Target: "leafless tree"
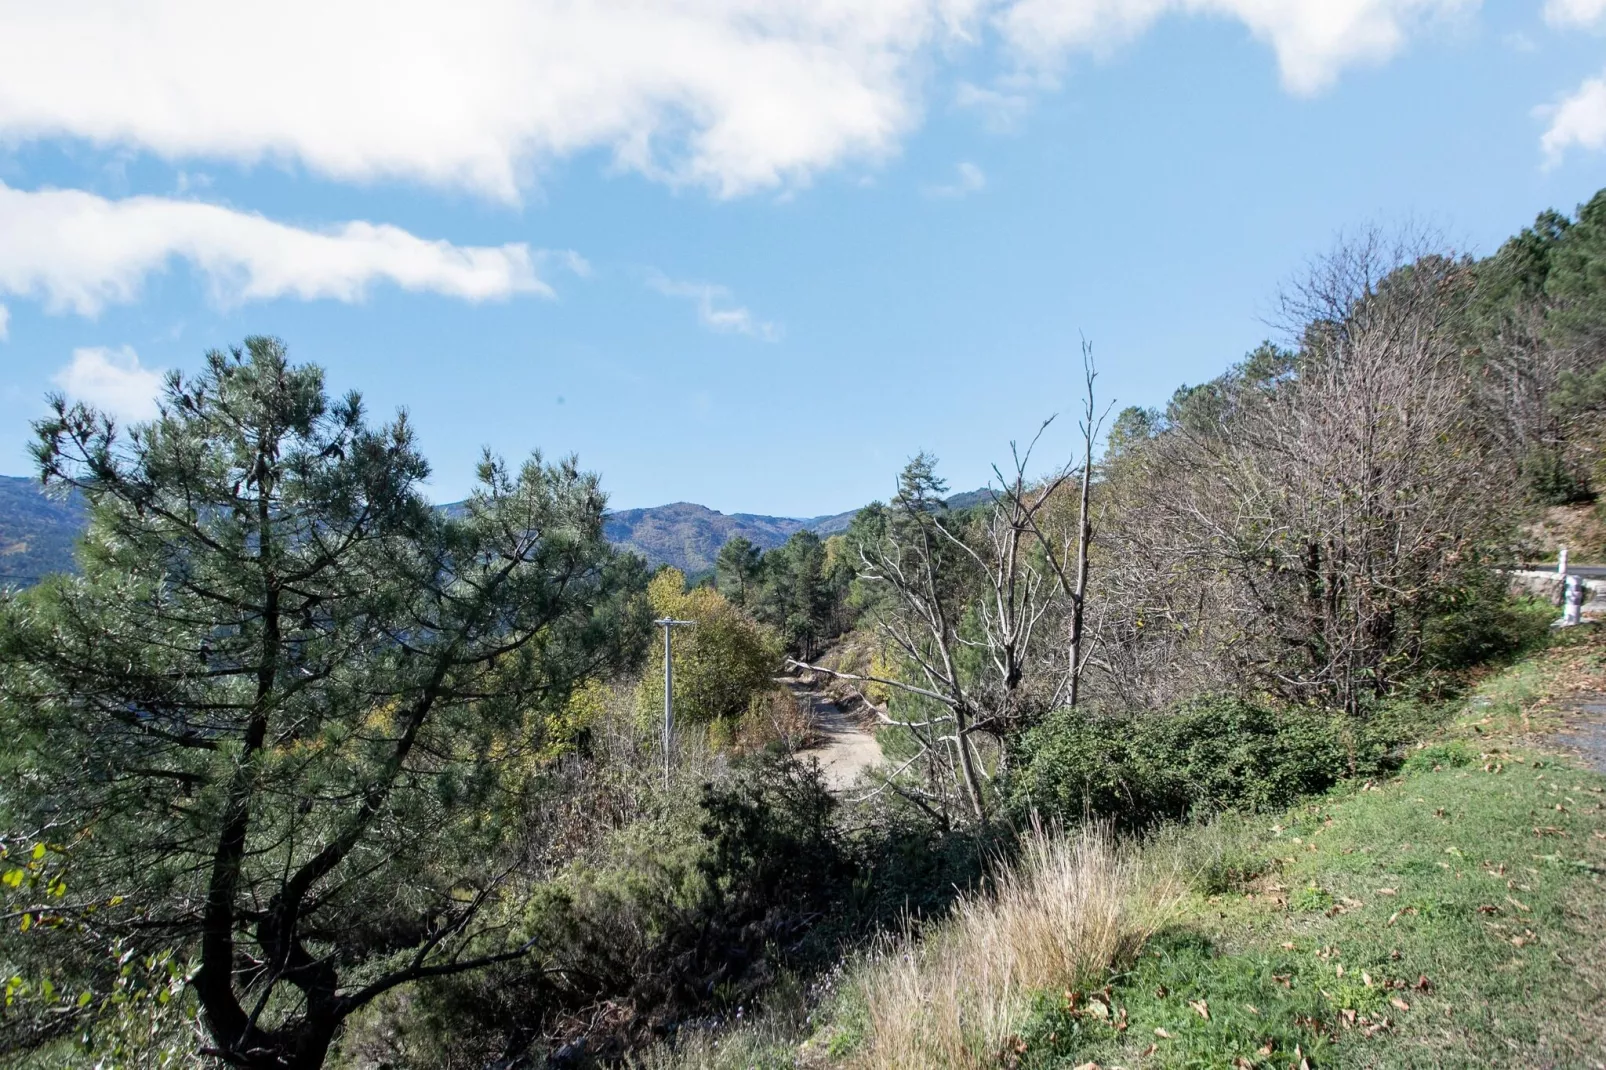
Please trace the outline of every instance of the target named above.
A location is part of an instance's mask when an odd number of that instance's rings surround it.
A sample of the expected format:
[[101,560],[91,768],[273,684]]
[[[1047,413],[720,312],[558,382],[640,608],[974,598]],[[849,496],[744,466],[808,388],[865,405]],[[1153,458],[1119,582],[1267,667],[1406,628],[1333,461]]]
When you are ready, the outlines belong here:
[[[1084,403],[1081,457],[1040,478],[1030,476],[1033,455],[1052,417],[1023,449],[1012,443],[1010,470],[996,469],[991,501],[978,519],[955,518],[941,501],[947,487],[935,475],[933,459],[923,453],[906,468],[879,538],[858,546],[861,577],[885,586],[892,596],[876,620],[877,630],[909,669],[909,679],[879,678],[819,669],[841,679],[879,683],[924,700],[938,711],[920,718],[882,718],[910,732],[921,748],[906,768],[924,759],[927,784],[956,780],[977,819],[985,817],[989,782],[1005,770],[1012,736],[1056,706],[1077,701],[1078,682],[1091,648],[1085,629],[1093,526],[1090,514],[1094,446],[1104,422],[1093,397],[1096,372],[1090,347],[1084,347]],[[899,786],[894,779],[888,783],[926,806],[941,807],[939,793]],[[1063,522],[1066,501],[1080,487],[1073,523]]]
[[1214,686],[1267,688],[1295,700],[1319,700],[1358,710],[1367,692],[1380,692],[1422,658],[1424,624],[1465,579],[1504,527],[1500,488],[1489,486],[1487,449],[1477,434],[1472,394],[1458,344],[1458,317],[1467,293],[1466,262],[1393,245],[1371,234],[1320,262],[1284,305],[1303,320],[1297,352],[1260,352],[1233,373],[1178,401],[1155,435],[1113,467],[1112,505],[1119,510],[1108,595],[1128,619],[1116,670],[1168,675],[1175,685],[1148,687],[1155,699]]

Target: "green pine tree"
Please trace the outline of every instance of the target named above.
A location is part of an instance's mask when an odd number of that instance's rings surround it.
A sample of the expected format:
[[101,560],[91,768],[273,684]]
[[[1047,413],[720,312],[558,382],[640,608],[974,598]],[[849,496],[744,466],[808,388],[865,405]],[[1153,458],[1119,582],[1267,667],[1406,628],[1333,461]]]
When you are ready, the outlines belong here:
[[[34,449],[44,481],[76,488],[91,509],[77,577],[58,577],[0,605],[4,727],[12,741],[6,820],[60,848],[74,902],[106,904],[87,931],[177,950],[199,962],[191,984],[216,1057],[238,1067],[317,1068],[345,1018],[385,992],[420,979],[455,974],[529,952],[517,939],[479,923],[520,851],[516,806],[549,721],[578,681],[630,664],[644,651],[648,627],[640,562],[615,555],[602,536],[603,493],[573,462],[530,461],[515,473],[487,455],[475,493],[458,516],[431,509],[419,492],[428,470],[405,419],[372,427],[356,394],[331,402],[317,367],[291,365],[280,342],[255,337],[230,354],[212,353],[197,377],[169,376],[158,420],[125,432],[103,416],[57,398]],[[61,925],[48,938],[73,940],[74,925]]]

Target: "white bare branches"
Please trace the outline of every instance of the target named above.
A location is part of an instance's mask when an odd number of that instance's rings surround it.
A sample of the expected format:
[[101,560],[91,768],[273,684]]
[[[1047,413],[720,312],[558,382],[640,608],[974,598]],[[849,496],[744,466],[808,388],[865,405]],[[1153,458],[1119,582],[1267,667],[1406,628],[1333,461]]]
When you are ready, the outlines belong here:
[[[1092,397],[1096,373],[1090,347],[1083,348],[1085,386],[1081,457],[1039,477],[1032,475],[1033,456],[1054,419],[1045,420],[1025,447],[1011,443],[1009,470],[996,469],[990,501],[970,515],[951,514],[941,500],[946,486],[935,477],[933,459],[923,455],[912,461],[902,476],[899,493],[885,513],[879,536],[858,545],[862,578],[885,587],[890,596],[876,620],[878,632],[904,668],[899,680],[831,672],[836,678],[876,683],[943,708],[941,715],[894,722],[919,736],[930,783],[953,777],[978,818],[985,816],[988,785],[1007,764],[1010,739],[1056,705],[1076,700],[1078,679],[1091,651],[1084,612],[1089,588],[1093,449],[1105,423]],[[1072,498],[1073,480],[1080,483],[1080,500]]]

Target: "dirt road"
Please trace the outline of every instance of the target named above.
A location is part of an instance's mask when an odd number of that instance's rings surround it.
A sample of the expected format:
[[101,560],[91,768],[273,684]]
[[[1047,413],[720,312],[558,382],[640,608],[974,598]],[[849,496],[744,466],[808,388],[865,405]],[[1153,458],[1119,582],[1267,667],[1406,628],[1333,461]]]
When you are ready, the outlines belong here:
[[781,681],[791,690],[798,703],[811,714],[819,732],[826,739],[820,745],[798,753],[800,758],[818,760],[823,770],[827,784],[832,791],[839,792],[851,788],[864,770],[881,763],[883,756],[880,746],[873,735],[858,723],[857,719],[823,694],[806,675],[783,677]]

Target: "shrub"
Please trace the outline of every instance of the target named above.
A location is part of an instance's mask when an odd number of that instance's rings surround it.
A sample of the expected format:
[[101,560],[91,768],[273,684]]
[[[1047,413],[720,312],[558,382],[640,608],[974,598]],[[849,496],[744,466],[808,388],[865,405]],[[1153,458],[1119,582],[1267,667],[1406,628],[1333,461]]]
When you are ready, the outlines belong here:
[[771,754],[790,754],[818,744],[822,738],[812,716],[788,689],[774,687],[769,691],[753,695],[740,719],[718,721],[710,726],[710,740],[714,746],[726,746],[740,754],[767,752]]
[[[735,723],[748,709],[753,698],[770,690],[782,657],[781,641],[772,629],[751,619],[711,587],[684,588],[685,579],[679,571],[666,567],[650,582],[648,594],[654,616],[693,620],[696,626],[676,629],[672,642],[674,707],[677,723],[704,724],[719,720]],[[638,688],[638,711],[644,724],[655,724],[663,711],[663,651],[661,635]]]
[[1090,817],[1108,818],[1125,827],[1141,827],[1203,811],[1280,809],[1304,795],[1325,790],[1342,777],[1375,769],[1393,742],[1385,733],[1380,739],[1329,711],[1277,710],[1227,696],[1191,700],[1166,713],[1109,715],[1075,709],[1059,710],[1023,736],[1016,749],[1011,799],[1017,813],[1037,812],[1054,820],[1075,821]]
[[1442,768],[1458,768],[1473,765],[1477,759],[1477,754],[1464,742],[1456,740],[1424,746],[1414,751],[1403,763],[1403,770],[1409,772],[1427,772]]
[[542,1038],[556,1038],[556,1046],[589,1059],[615,1060],[694,1019],[750,1007],[770,988],[813,919],[831,915],[853,888],[858,871],[854,852],[831,820],[836,803],[813,768],[786,757],[761,756],[690,794],[667,798],[658,814],[638,819],[553,878],[511,888],[488,923],[505,926],[535,947],[535,954],[479,973],[435,981],[388,1002],[355,1026],[341,1048],[354,1066],[387,1065],[399,1068],[476,1067],[529,1055]]
[[1425,619],[1422,636],[1423,663],[1427,669],[1452,671],[1470,668],[1531,650],[1546,641],[1556,608],[1540,598],[1511,598],[1502,574],[1487,572],[1476,575],[1470,582],[1443,593]]

